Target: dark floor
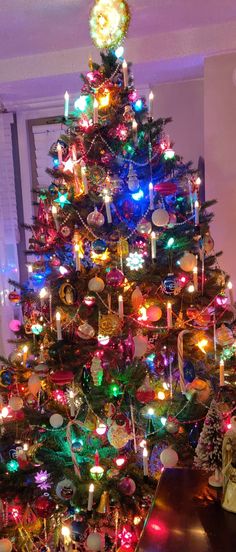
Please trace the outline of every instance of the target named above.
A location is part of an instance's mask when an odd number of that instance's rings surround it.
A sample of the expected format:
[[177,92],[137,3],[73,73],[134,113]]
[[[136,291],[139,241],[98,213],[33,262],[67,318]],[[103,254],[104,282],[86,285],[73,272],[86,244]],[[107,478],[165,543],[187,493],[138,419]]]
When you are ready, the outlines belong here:
[[154,503],[139,543],[137,552],[236,552],[236,514],[226,512],[221,507],[219,491],[207,486],[208,477],[201,471],[178,468],[165,470],[162,475],[158,486]]

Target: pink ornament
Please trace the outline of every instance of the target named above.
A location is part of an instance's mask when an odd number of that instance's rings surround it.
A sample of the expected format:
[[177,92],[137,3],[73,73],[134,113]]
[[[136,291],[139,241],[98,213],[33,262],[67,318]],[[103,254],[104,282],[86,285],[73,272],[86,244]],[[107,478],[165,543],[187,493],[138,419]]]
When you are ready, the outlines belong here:
[[14,332],[19,332],[19,331],[21,327],[21,322],[19,320],[15,319],[14,319],[10,321],[9,325],[9,329]]
[[89,214],[87,217],[87,223],[91,226],[100,227],[104,225],[105,219],[102,213],[101,213],[96,209],[94,209],[94,211],[90,213]]
[[122,478],[119,484],[119,491],[126,496],[131,496],[135,493],[136,487],[136,485],[133,479],[132,479],[127,476],[127,477]]
[[125,278],[123,272],[120,270],[116,268],[112,268],[108,273],[106,277],[106,281],[109,286],[116,288],[120,287],[123,283]]

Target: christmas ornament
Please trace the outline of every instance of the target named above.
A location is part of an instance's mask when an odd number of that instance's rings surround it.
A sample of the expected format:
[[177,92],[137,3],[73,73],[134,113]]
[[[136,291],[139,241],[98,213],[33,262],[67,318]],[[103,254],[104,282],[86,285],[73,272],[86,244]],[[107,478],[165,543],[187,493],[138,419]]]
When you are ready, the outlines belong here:
[[11,397],[10,396],[9,403],[9,407],[15,412],[20,411],[24,404],[22,398],[16,395]]
[[12,303],[19,303],[20,301],[20,294],[15,290],[11,292],[10,292],[8,296],[9,301]]
[[44,363],[37,364],[39,365],[34,366],[34,371],[40,378],[40,376],[43,377],[47,374],[49,370],[49,366],[48,365]]
[[51,426],[55,429],[56,429],[60,428],[63,424],[63,418],[61,414],[56,413],[52,415],[51,414],[49,421]]
[[44,518],[51,516],[55,508],[55,504],[53,500],[48,496],[44,495],[36,498],[34,502],[33,509],[34,507],[35,512],[39,517]]
[[72,452],[77,453],[81,452],[81,451],[83,448],[83,444],[82,440],[77,440],[79,441],[74,441],[72,444],[71,448]]
[[85,322],[78,327],[78,335],[81,339],[85,339],[84,340],[93,338],[95,335],[95,331],[93,327],[89,324],[86,322]]
[[32,395],[36,396],[39,391],[40,391],[41,387],[41,382],[37,374],[32,374],[28,380],[28,387],[29,391]]
[[138,389],[136,393],[136,397],[138,401],[145,404],[146,403],[148,403],[154,400],[155,396],[155,391],[151,388],[149,376],[147,375],[142,385]]
[[152,221],[155,226],[160,227],[167,226],[167,225],[169,221],[169,213],[164,209],[159,208],[159,209],[154,210],[152,214]]
[[97,533],[93,532],[95,533],[90,533],[87,539],[86,544],[87,547],[89,551],[94,552],[98,552],[102,550],[103,548],[102,538],[100,534],[96,532]]
[[38,471],[34,477],[35,482],[38,488],[42,490],[46,490],[46,491],[52,486],[50,480],[50,474],[45,470],[40,470],[39,473]]
[[114,336],[119,334],[120,333],[121,325],[121,320],[119,316],[113,313],[108,313],[110,314],[103,315],[100,317],[99,324],[99,334],[100,334],[104,336]]
[[104,491],[101,496],[100,499],[100,501],[96,510],[99,514],[109,514],[110,510],[109,499],[109,493],[108,491]]
[[116,268],[112,268],[107,274],[106,277],[106,284],[110,286],[116,288],[120,287],[123,283],[125,278],[123,272],[120,270]]
[[66,225],[62,225],[59,230],[59,232],[62,238],[66,240],[70,240],[68,239],[71,238],[72,233],[72,229],[70,227]]
[[93,42],[98,49],[116,49],[122,42],[127,32],[130,21],[130,13],[128,3],[124,0],[121,2],[118,0],[109,0],[109,4],[106,0],[96,0],[95,4],[91,11],[90,18],[90,31]]
[[132,122],[134,119],[134,115],[135,115],[133,110],[131,106],[129,104],[125,106],[123,116],[124,121],[128,123]]
[[98,356],[94,356],[92,360],[91,367],[90,369],[94,385],[96,386],[100,386],[102,384],[103,374],[103,369],[102,365],[101,360]]
[[194,380],[187,385],[186,391],[185,395],[188,400],[191,400],[194,395],[196,396],[196,401],[202,403],[208,402],[207,401],[211,392],[211,388],[209,382],[203,380],[199,378],[195,378]]
[[134,309],[135,310],[139,310],[139,308],[143,305],[143,301],[144,301],[143,295],[139,287],[136,287],[134,291],[132,293],[131,298],[131,302]]
[[204,236],[203,239],[203,243],[204,251],[207,255],[211,253],[213,251],[214,247],[214,241],[212,237],[208,231]]
[[95,208],[93,212],[89,213],[89,214],[87,217],[87,221],[88,225],[96,227],[100,227],[104,225],[105,221],[105,219],[102,213],[100,212]]
[[88,532],[88,525],[86,520],[82,518],[79,520],[73,520],[71,524],[71,533],[73,541],[78,542],[84,542],[86,539]]
[[145,355],[147,350],[148,344],[148,337],[141,334],[137,334],[139,335],[134,336],[133,340],[135,349],[134,350],[134,356],[138,358],[140,358]]
[[134,270],[136,271],[142,269],[145,261],[142,254],[137,252],[130,252],[129,255],[126,260],[126,264],[130,270]]
[[133,438],[131,434],[129,434],[125,428],[119,426],[115,423],[113,424],[112,424],[108,431],[107,436],[109,442],[114,448],[119,449],[124,448],[122,447],[126,446],[129,441],[129,440]]
[[63,479],[63,480],[56,484],[56,495],[62,500],[67,501],[72,499],[75,493],[76,488],[72,481],[68,479]]
[[186,272],[192,272],[194,267],[196,266],[196,259],[195,255],[189,252],[185,252],[183,256],[181,258],[179,262],[181,269]]
[[76,291],[74,287],[69,283],[67,282],[65,282],[60,286],[59,291],[59,296],[61,300],[65,305],[69,306],[74,304],[76,300]]
[[96,276],[94,278],[90,279],[88,283],[88,287],[89,291],[92,291],[97,293],[101,293],[104,289],[105,285],[103,280],[100,278]]
[[141,235],[145,235],[147,236],[151,233],[152,229],[152,224],[148,221],[146,219],[142,219],[140,223],[137,226],[137,232],[141,234]]
[[131,192],[136,192],[139,188],[140,187],[138,178],[136,173],[134,169],[132,164],[129,165],[129,170],[127,178],[128,187]]
[[11,320],[9,324],[9,329],[14,332],[16,333],[20,331],[21,326],[21,322],[19,320],[15,319],[13,320]]
[[120,493],[126,496],[131,496],[135,493],[136,487],[134,480],[127,476],[127,477],[122,478],[118,486]]
[[176,466],[178,462],[178,455],[176,451],[169,447],[162,451],[160,455],[160,459],[165,469],[166,468],[172,468]]
[[184,378],[187,382],[191,383],[195,378],[195,369],[193,363],[190,361],[185,361],[184,364]]
[[229,346],[233,344],[235,340],[232,332],[230,328],[229,328],[224,324],[222,324],[216,331],[216,339],[218,344],[223,347],[224,346]]
[[56,385],[62,386],[71,384],[74,378],[74,375],[72,371],[66,370],[68,371],[62,370],[58,370],[55,372],[50,374],[50,378],[52,382]]
[[149,320],[153,322],[157,321],[161,318],[162,314],[162,312],[160,308],[157,306],[153,305],[149,307],[148,307],[146,311],[146,314]]
[[2,538],[1,540],[0,538],[0,552],[11,552],[12,550],[12,544],[10,540],[6,538]]
[[155,183],[154,190],[157,192],[163,197],[166,197],[170,195],[174,195],[176,192],[177,188],[177,184],[174,182],[169,181],[171,182],[166,181],[168,182],[160,182],[156,184]]
[[92,244],[92,249],[96,255],[100,255],[104,253],[105,252],[107,248],[107,244],[106,244],[105,240],[101,239],[96,239]]
[[179,429],[179,425],[178,420],[173,418],[169,417],[166,422],[165,427],[166,431],[171,434],[175,434],[178,433]]

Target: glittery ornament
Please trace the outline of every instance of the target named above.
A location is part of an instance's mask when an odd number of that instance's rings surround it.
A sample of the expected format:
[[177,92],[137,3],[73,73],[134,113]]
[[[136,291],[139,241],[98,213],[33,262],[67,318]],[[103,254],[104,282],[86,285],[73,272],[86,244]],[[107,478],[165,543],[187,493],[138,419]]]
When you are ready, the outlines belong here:
[[137,230],[140,234],[148,236],[151,233],[152,229],[152,224],[148,221],[146,219],[142,219],[138,225],[137,228]]
[[92,360],[91,367],[90,369],[94,385],[97,386],[101,386],[103,377],[103,369],[102,365],[101,360],[98,356],[94,356]]
[[62,238],[65,239],[65,240],[70,238],[72,234],[72,228],[70,228],[70,227],[66,225],[62,225],[59,230],[59,232]]
[[109,286],[116,288],[120,287],[123,284],[125,277],[122,271],[116,268],[112,268],[107,274],[106,277],[106,281]]
[[154,400],[155,396],[155,391],[151,388],[149,376],[147,375],[142,385],[138,389],[136,393],[136,397],[138,401],[144,404],[148,403]]
[[107,248],[107,244],[106,244],[105,240],[100,239],[96,239],[92,244],[92,248],[95,254],[99,255],[104,253],[105,252]]
[[230,328],[229,328],[224,324],[222,324],[216,331],[216,339],[218,344],[223,347],[224,346],[231,346],[234,342],[235,340],[232,332]]
[[55,504],[54,501],[48,496],[44,495],[36,498],[34,502],[33,507],[37,515],[42,518],[48,518],[53,512],[55,508]]
[[134,480],[127,476],[127,477],[122,478],[118,486],[121,493],[126,496],[131,496],[135,493],[136,487]]
[[105,0],[97,0],[91,11],[90,18],[90,31],[92,39],[95,45],[99,50],[104,49],[109,49],[107,50],[116,49],[121,44],[127,32],[130,21],[130,12],[127,0],[110,0],[109,3]]
[[100,227],[104,225],[105,219],[102,213],[100,212],[95,208],[87,217],[87,221],[88,225],[96,227]]
[[90,339],[94,337],[95,335],[95,331],[93,327],[89,324],[86,322],[85,322],[78,327],[78,336],[83,339]]
[[113,313],[109,313],[101,316],[99,323],[99,334],[106,336],[114,336],[119,334],[120,333],[121,325],[121,320],[119,316]]
[[164,279],[162,283],[162,285],[164,293],[171,295],[175,294],[175,290],[178,285],[178,281],[176,277],[173,273],[169,273]]
[[129,105],[130,104],[126,105],[124,109],[123,118],[126,123],[129,123],[133,121],[135,113],[134,112],[131,106]]
[[108,440],[111,445],[112,446],[117,449],[120,449],[127,445],[127,444],[131,438],[132,440],[132,435],[128,433],[126,429],[124,427],[120,427],[116,424],[112,424],[108,431],[107,436]]

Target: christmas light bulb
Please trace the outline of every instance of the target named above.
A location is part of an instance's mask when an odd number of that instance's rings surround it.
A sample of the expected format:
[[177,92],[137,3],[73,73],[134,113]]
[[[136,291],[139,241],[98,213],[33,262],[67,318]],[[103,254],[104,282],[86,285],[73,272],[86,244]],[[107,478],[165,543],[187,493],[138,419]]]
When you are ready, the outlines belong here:
[[61,529],[61,533],[63,537],[68,538],[70,537],[70,528],[68,526],[64,525],[63,525]]

